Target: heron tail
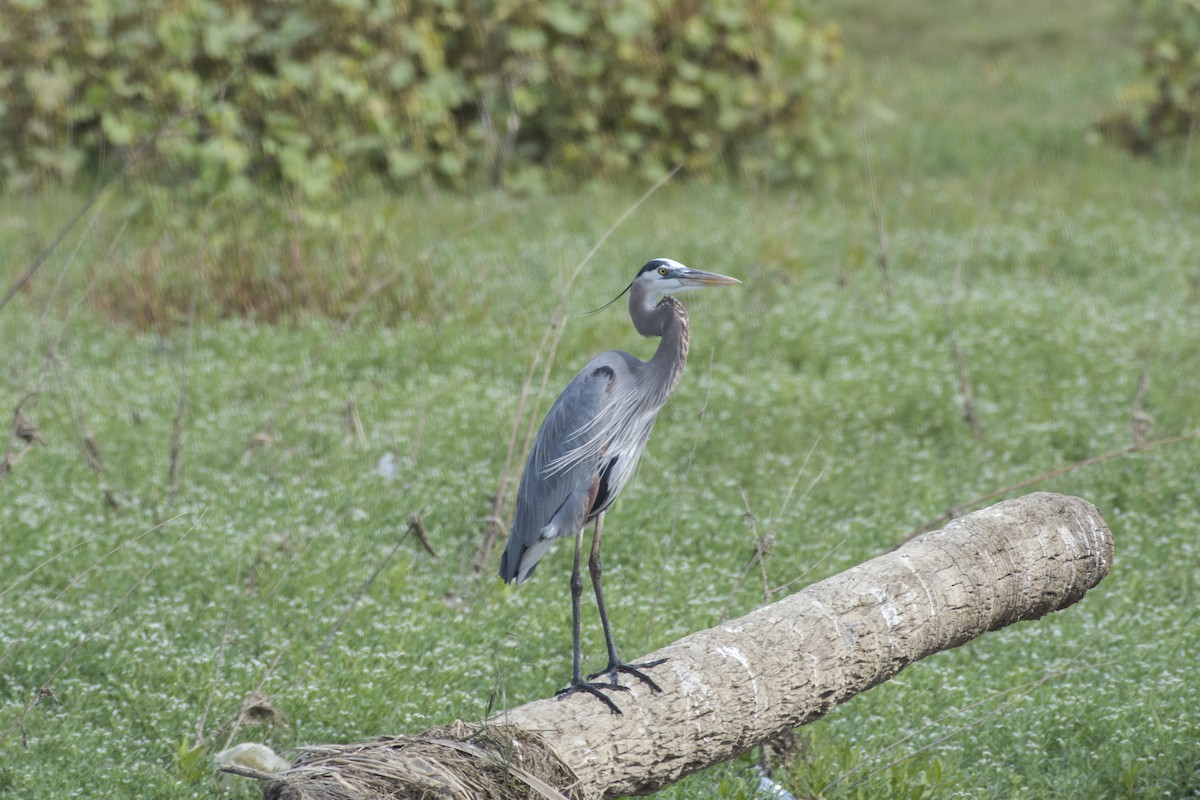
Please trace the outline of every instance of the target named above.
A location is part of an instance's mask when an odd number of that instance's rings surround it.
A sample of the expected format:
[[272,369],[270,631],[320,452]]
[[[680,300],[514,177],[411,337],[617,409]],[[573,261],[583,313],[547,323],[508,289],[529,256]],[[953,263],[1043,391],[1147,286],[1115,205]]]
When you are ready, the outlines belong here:
[[532,576],[538,562],[551,548],[555,539],[559,534],[557,527],[552,523],[539,530],[539,538],[525,547],[518,537],[511,537],[508,546],[501,558],[499,572],[500,576],[506,583],[513,582],[520,583]]
[[[516,559],[510,559],[510,552],[507,547],[501,557],[499,568],[499,575],[505,583],[511,583],[517,576]],[[514,562],[510,566],[510,561]]]

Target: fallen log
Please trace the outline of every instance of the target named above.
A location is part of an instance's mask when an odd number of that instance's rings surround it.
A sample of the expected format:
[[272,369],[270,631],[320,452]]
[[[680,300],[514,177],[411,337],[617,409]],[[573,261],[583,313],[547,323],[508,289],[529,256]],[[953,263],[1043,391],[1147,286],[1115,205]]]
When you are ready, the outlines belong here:
[[318,800],[383,797],[600,799],[652,792],[686,775],[735,756],[788,729],[818,719],[835,706],[897,674],[909,663],[1019,621],[1036,619],[1075,603],[1107,574],[1112,562],[1112,536],[1096,507],[1078,498],[1039,492],[997,504],[954,521],[903,546],[742,617],[690,635],[638,660],[668,659],[652,673],[664,691],[657,695],[637,681],[617,696],[624,714],[617,716],[588,695],[533,701],[479,724],[456,723],[415,736],[388,737],[365,743],[304,748],[287,771],[270,775],[234,769],[263,779],[267,798]]

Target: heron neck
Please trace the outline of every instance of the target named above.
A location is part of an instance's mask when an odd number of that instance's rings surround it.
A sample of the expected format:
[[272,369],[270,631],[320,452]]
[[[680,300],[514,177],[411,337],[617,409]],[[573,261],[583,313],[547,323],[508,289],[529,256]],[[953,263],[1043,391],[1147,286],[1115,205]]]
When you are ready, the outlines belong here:
[[653,308],[653,315],[657,324],[657,335],[661,337],[655,353],[648,363],[650,373],[660,378],[662,383],[661,388],[666,395],[670,394],[677,385],[686,364],[690,342],[688,314],[682,304],[672,296],[666,296]]

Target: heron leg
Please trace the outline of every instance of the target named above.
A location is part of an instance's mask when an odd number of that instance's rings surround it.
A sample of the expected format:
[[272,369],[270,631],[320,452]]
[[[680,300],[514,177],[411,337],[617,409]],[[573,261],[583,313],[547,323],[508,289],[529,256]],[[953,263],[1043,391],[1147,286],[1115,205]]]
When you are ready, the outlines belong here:
[[586,692],[598,698],[616,715],[622,713],[615,703],[600,690],[609,689],[626,690],[626,687],[615,685],[615,679],[612,685],[593,683],[584,680],[582,672],[581,623],[581,599],[583,585],[581,571],[583,531],[582,525],[576,535],[573,570],[570,583],[572,602],[572,621],[573,643],[572,677],[569,686],[556,692],[559,699],[580,691]]
[[[607,674],[610,679],[610,686],[618,686],[618,673],[622,672],[632,675],[645,683],[655,692],[663,691],[659,685],[642,671],[663,664],[667,659],[659,659],[651,662],[639,663],[624,663],[619,659],[605,604],[601,578],[602,570],[600,551],[604,512],[600,512],[596,520],[588,566],[604,633],[608,656],[608,665],[602,670],[589,676],[589,680]],[[577,544],[577,555],[579,548]]]
[[573,660],[572,673],[572,684],[582,683],[581,612],[582,579],[581,571],[583,528],[577,532],[575,539],[573,568],[570,583],[572,603]]

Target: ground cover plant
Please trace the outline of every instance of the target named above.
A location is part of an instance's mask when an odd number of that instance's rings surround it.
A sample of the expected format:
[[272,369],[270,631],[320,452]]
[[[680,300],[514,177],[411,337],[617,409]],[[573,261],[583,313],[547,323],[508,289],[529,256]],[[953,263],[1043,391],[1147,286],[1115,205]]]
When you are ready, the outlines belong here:
[[[927,659],[772,748],[773,777],[800,797],[1186,797],[1200,794],[1200,553],[1200,440],[1200,190],[1188,152],[1137,161],[1087,134],[1138,60],[1124,51],[1132,20],[1123,3],[1010,4],[990,13],[847,1],[836,14],[863,72],[866,97],[849,164],[817,188],[785,189],[673,178],[638,206],[646,184],[617,185],[548,198],[401,196],[370,190],[313,220],[212,214],[207,225],[175,229],[170,197],[140,198],[136,175],[101,200],[0,314],[0,411],[19,414],[0,489],[0,795],[33,799],[68,796],[255,797],[255,787],[214,781],[210,758],[232,742],[263,741],[276,748],[413,731],[547,695],[564,683],[569,656],[568,549],[560,547],[519,590],[472,568],[514,432],[591,354],[612,346],[647,355],[620,308],[583,317],[618,291],[648,257],[662,255],[742,278],[737,294],[687,297],[694,327],[689,371],[660,419],[640,470],[607,520],[609,605],[629,656],[762,603],[758,566],[744,579],[757,536],[771,536],[767,587],[789,591],[885,550],[954,505],[1059,470],[1036,487],[1080,495],[1101,508],[1117,540],[1114,572],[1076,608]],[[67,191],[0,198],[5,290],[83,199]],[[661,792],[669,798],[754,797],[757,752]],[[598,624],[586,616],[589,662],[600,659]]]

